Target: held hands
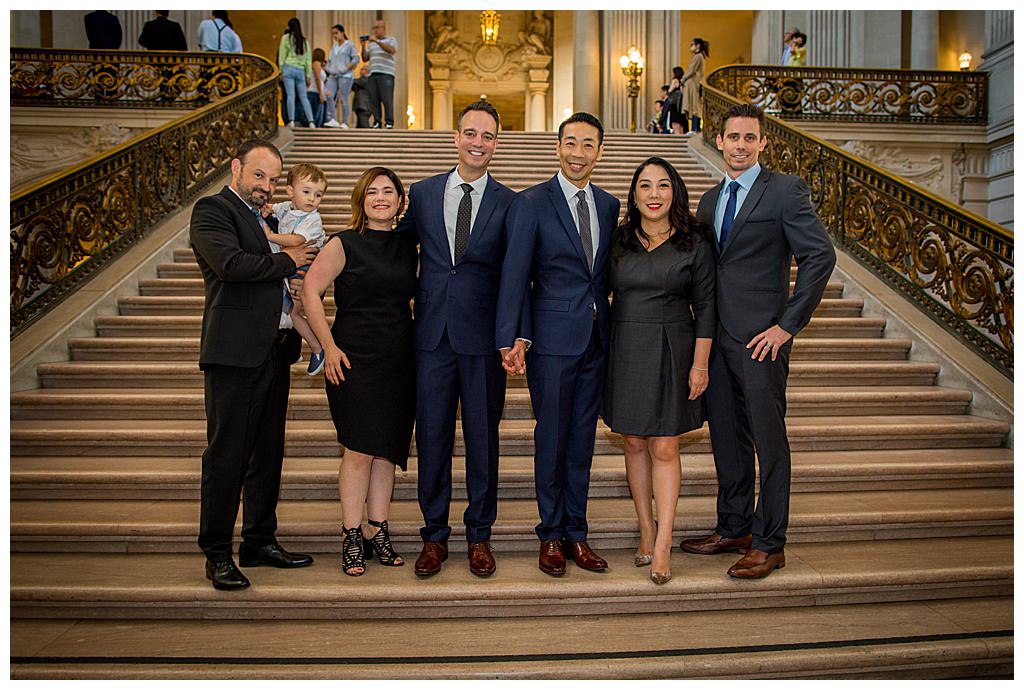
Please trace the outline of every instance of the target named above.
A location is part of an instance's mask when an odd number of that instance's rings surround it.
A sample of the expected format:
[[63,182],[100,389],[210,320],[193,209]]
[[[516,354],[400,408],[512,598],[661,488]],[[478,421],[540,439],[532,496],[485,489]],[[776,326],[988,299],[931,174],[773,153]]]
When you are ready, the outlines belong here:
[[327,379],[332,384],[337,385],[341,382],[345,381],[344,369],[351,369],[351,365],[346,354],[333,343],[328,343],[324,349],[325,360],[324,367],[324,372]]
[[319,250],[313,241],[294,247],[283,247],[281,252],[290,256],[293,260],[296,266],[303,266],[311,263],[315,258]]
[[501,348],[500,350],[502,357],[502,365],[506,372],[514,376],[525,374],[525,358],[526,346],[524,341],[518,340],[512,348]]
[[774,325],[758,334],[746,345],[747,350],[753,348],[751,359],[756,359],[759,361],[763,361],[768,353],[771,352],[771,360],[775,362],[779,349],[792,338],[792,335],[777,325]]
[[709,375],[707,369],[700,369],[692,367],[689,373],[689,386],[690,392],[688,398],[691,401],[695,400],[704,393],[708,386],[709,380]]

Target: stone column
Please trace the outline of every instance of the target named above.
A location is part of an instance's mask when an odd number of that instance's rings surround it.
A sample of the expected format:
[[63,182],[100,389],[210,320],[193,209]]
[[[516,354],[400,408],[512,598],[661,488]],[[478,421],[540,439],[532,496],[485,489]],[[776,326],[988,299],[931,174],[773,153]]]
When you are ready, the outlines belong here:
[[529,68],[529,80],[528,88],[530,96],[525,127],[527,131],[548,131],[546,112],[546,98],[549,88],[550,66],[551,56],[537,55],[525,59]]
[[647,29],[646,42],[648,52],[644,55],[646,64],[645,71],[641,82],[644,86],[640,93],[646,92],[646,100],[641,100],[638,105],[638,126],[647,122],[653,113],[654,101],[660,97],[660,87],[670,81],[671,67],[681,64],[680,51],[680,41],[681,21],[679,11],[673,10],[648,10],[646,14]]
[[1013,11],[1004,10],[985,10],[985,51],[978,69],[989,72],[989,118],[987,135],[990,151],[988,166],[988,218],[1012,229],[1014,225],[1014,42]]
[[574,62],[573,107],[575,111],[584,111],[600,116],[602,80],[600,12],[596,11],[574,11]]
[[566,109],[570,115],[574,109],[574,56],[575,52],[574,31],[574,11],[554,11],[553,38],[552,100],[551,120],[549,127],[556,128],[565,117]]
[[925,69],[932,70],[937,68],[938,60],[938,42],[939,14],[937,10],[913,10],[911,22],[911,69]]
[[824,67],[851,67],[851,35],[854,29],[853,12],[845,10],[819,10],[808,12],[809,27],[803,31],[808,35],[807,48],[807,66]]
[[396,63],[395,69],[396,73],[394,87],[394,125],[396,129],[403,129],[407,127],[406,113],[408,102],[409,74],[409,55],[410,45],[407,27],[406,11],[402,10],[385,10],[382,15],[386,25],[386,34],[397,39],[398,47],[395,57]]
[[146,21],[155,18],[155,13],[151,10],[113,10],[112,13],[117,16],[120,22],[122,30],[122,37],[121,50],[143,50],[142,46],[138,42],[138,38]]
[[450,65],[451,55],[447,53],[428,53],[426,56],[428,61],[430,78],[429,83],[432,93],[432,110],[431,129],[440,130],[453,129],[453,112],[450,76]]
[[780,10],[763,10],[754,12],[752,35],[752,63],[762,65],[780,65],[783,48],[782,39],[786,27],[784,23],[784,12]]
[[19,10],[10,12],[11,27],[10,34],[10,47],[31,48],[41,47],[42,38],[40,14],[39,10]]
[[[633,45],[646,57],[647,53],[647,16],[645,11],[604,11],[603,16],[604,24],[602,33],[600,62],[603,75],[602,82],[606,87],[601,100],[602,110],[601,119],[606,129],[625,129],[629,128],[630,107],[626,89],[627,79],[620,69],[619,58]],[[646,103],[647,92],[641,78],[639,104]]]

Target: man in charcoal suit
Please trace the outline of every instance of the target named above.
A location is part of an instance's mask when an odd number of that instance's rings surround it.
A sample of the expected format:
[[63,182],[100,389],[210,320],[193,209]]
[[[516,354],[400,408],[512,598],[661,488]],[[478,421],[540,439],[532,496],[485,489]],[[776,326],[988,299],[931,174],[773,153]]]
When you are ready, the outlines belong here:
[[[721,183],[701,196],[696,217],[714,229],[717,265],[716,296],[718,323],[711,358],[706,403],[718,483],[716,531],[707,537],[682,541],[681,549],[704,555],[735,551],[745,554],[726,572],[733,578],[761,578],[786,565],[784,550],[789,513],[791,460],[785,422],[788,366],[793,336],[809,322],[835,265],[835,251],[813,207],[802,179],[763,168],[757,161],[767,142],[763,112],[754,105],[735,105],[724,114],[717,145],[723,154],[727,174]],[[789,295],[790,267],[794,256],[798,267],[795,289]],[[755,509],[755,449],[760,473],[760,492]]]

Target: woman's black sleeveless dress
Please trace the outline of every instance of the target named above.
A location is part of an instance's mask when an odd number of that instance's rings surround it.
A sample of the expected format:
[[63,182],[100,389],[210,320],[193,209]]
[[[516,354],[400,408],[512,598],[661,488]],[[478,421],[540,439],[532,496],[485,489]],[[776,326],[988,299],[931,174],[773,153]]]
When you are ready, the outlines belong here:
[[354,451],[385,458],[406,470],[415,416],[415,372],[412,317],[410,304],[415,292],[418,257],[413,233],[368,230],[362,235],[354,231],[338,232],[327,241],[341,241],[347,258],[344,268],[335,280],[334,293],[337,309],[332,334],[337,345],[348,357],[352,368],[344,370],[345,380],[336,386],[326,381],[327,397],[340,444]]

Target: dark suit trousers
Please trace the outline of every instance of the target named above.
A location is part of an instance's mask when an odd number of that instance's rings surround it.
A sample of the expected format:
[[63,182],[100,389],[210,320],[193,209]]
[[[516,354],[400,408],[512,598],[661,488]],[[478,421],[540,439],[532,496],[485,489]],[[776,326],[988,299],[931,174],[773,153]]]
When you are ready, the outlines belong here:
[[590,476],[595,442],[596,427],[605,375],[606,358],[595,321],[587,349],[580,356],[566,356],[527,354],[527,377],[536,423],[534,435],[535,447],[534,471],[540,522],[535,531],[542,541],[564,538],[574,541],[586,540],[588,528],[586,516]]
[[281,330],[266,361],[258,367],[249,368],[207,364],[204,372],[208,446],[202,457],[201,502],[199,545],[210,560],[222,560],[231,556],[233,532],[241,497],[243,508],[242,541],[255,546],[275,543],[276,513],[283,459],[285,423],[290,380],[289,367],[298,354],[302,342],[294,329]]
[[468,505],[463,517],[468,542],[488,541],[496,518],[499,456],[498,432],[505,399],[506,375],[497,351],[490,355],[460,355],[453,350],[445,330],[435,351],[416,350],[417,397],[416,437],[419,502],[425,525],[420,531],[423,541],[446,541],[452,531],[448,523],[452,489],[452,456],[454,444],[456,413],[461,399]]
[[[785,422],[788,366],[792,340],[781,348],[774,363],[769,355],[761,362],[751,359],[751,351],[719,328],[715,339],[709,367],[709,384],[706,394],[708,420],[719,487],[717,502],[717,533],[727,537],[737,537],[752,533],[752,547],[770,553],[779,552],[785,544],[789,513],[791,466],[790,451]],[[755,475],[755,448],[760,474],[760,489],[756,509],[754,497]]]

